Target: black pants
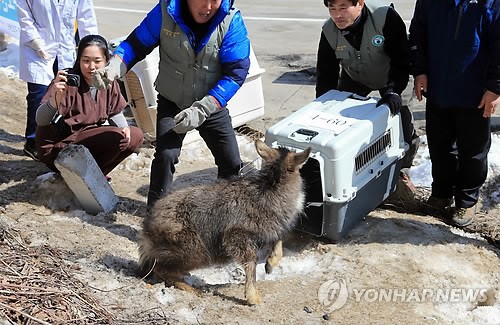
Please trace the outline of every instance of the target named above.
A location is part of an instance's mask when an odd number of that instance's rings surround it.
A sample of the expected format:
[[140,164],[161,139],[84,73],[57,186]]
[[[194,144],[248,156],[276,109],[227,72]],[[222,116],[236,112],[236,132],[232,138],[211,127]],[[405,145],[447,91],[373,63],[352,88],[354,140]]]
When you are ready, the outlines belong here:
[[[150,184],[148,196],[148,206],[150,207],[160,198],[169,193],[172,189],[173,175],[175,171],[175,166],[179,161],[182,144],[186,134],[177,134],[172,129],[175,125],[173,119],[174,116],[181,111],[174,103],[158,94],[156,141],[156,148],[151,168],[150,179]],[[242,164],[235,134],[232,127],[231,118],[227,109],[223,109],[214,113],[197,129],[213,155],[218,169],[218,177],[225,178],[238,175],[239,170]]]
[[[401,109],[400,116],[402,124],[402,129],[404,141],[409,145],[409,149],[406,152],[401,165],[402,168],[411,168],[413,160],[417,152],[420,142],[413,125],[413,117],[412,113],[407,105],[403,105]],[[362,96],[366,96],[374,90],[354,80],[346,73],[342,71],[338,83],[338,90],[351,92]]]
[[437,107],[427,100],[426,107],[426,130],[430,156],[432,165],[432,195],[439,198],[455,198],[455,206],[460,207],[472,207],[477,203],[479,196],[479,190],[487,178],[488,166],[487,156],[491,145],[491,131],[490,127],[491,119],[482,117],[483,110],[476,108],[447,108]]

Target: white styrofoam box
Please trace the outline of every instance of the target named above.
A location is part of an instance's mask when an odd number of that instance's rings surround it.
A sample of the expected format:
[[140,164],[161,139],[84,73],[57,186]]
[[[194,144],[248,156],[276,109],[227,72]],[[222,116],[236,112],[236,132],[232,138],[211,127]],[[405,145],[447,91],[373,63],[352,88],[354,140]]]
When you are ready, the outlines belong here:
[[[250,49],[250,68],[246,80],[242,86],[228,103],[227,108],[231,116],[233,127],[235,128],[263,116],[264,114],[264,100],[261,76],[266,70],[260,67],[252,47]],[[157,48],[143,60],[139,62],[132,67],[131,71],[136,74],[140,81],[144,99],[148,109],[156,110],[157,93],[154,84],[158,73],[159,53]],[[198,138],[197,131],[193,130],[186,136],[185,143],[190,142],[190,139]],[[110,48],[115,48],[125,38],[123,37],[110,41]],[[126,77],[123,79],[129,100],[134,99],[132,94],[128,90]],[[155,119],[156,114],[144,114],[141,116],[149,116],[151,119]],[[155,120],[150,123],[144,123],[156,127]],[[136,114],[138,119],[140,114]],[[135,109],[141,109],[139,106]]]
[[260,67],[252,47],[250,47],[250,65],[247,77],[243,85],[229,101],[227,107],[231,116],[233,127],[235,128],[263,116],[264,114],[264,100],[261,76],[266,70]]
[[[322,221],[312,220],[322,216],[310,216],[309,221],[321,225],[318,235],[326,234],[333,239],[337,239],[355,224],[351,219],[346,227],[343,220],[351,218],[358,220],[379,204],[394,190],[395,182],[399,174],[399,161],[404,155],[407,146],[404,142],[399,114],[392,117],[386,104],[376,108],[377,99],[360,97],[348,92],[332,90],[275,124],[266,131],[265,142],[273,147],[282,146],[299,151],[312,147],[312,155],[302,170],[306,180],[306,200],[308,205],[316,206],[323,212]],[[370,197],[358,197],[361,192]],[[349,210],[355,210],[355,216],[350,215]],[[328,228],[333,225],[339,229],[332,230]]]
[[154,83],[158,74],[159,53],[158,49],[155,49],[143,60],[136,63],[130,70],[135,73],[139,79],[142,87],[143,93],[148,109],[156,109],[157,103],[157,93],[154,87]]

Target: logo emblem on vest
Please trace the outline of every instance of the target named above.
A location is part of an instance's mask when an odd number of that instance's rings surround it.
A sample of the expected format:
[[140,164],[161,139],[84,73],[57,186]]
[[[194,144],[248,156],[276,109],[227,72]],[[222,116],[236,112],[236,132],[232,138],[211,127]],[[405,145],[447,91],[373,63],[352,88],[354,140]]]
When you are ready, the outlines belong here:
[[375,47],[379,47],[383,45],[385,39],[384,36],[380,35],[375,35],[372,39],[372,43]]
[[171,31],[167,29],[163,29],[164,33],[169,37],[176,37],[181,33],[179,32]]

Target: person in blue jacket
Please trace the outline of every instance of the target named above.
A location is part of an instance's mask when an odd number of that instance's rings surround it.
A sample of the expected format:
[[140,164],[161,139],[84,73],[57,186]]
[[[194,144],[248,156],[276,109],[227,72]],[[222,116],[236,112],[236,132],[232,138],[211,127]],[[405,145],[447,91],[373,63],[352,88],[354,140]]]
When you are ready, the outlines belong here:
[[193,129],[197,129],[213,155],[218,169],[218,177],[227,178],[237,175],[242,164],[230,116],[226,106],[228,102],[243,84],[246,78],[250,64],[250,43],[245,25],[239,10],[233,7],[233,0],[160,0],[145,18],[115,50],[114,55],[106,67],[97,71],[94,77],[94,84],[100,88],[107,87],[113,80],[122,76],[133,66],[159,46],[159,71],[155,84],[158,93],[157,106],[156,148],[151,168],[149,189],[147,203],[150,209],[158,199],[172,190],[173,173],[180,154],[183,140],[187,132]]
[[480,188],[487,178],[488,162],[487,158],[491,143],[490,119],[499,101],[500,89],[500,0],[417,0],[411,24],[409,37],[416,96],[419,100],[426,96],[426,130],[432,168],[432,192],[427,202],[440,211],[445,220],[456,226],[467,226],[473,221]]

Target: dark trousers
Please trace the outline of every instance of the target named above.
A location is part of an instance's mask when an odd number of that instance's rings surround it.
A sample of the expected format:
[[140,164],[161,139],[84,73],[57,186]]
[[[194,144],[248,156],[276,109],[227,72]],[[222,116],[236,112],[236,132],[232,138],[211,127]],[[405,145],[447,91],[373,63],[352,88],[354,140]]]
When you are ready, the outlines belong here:
[[[178,163],[185,134],[177,134],[172,129],[175,125],[173,119],[174,116],[181,111],[174,103],[159,95],[158,97],[156,129],[156,148],[151,168],[150,179],[150,184],[148,196],[148,206],[152,206],[160,198],[172,191],[173,175],[175,172],[175,164]],[[235,134],[232,127],[231,118],[227,109],[223,109],[214,113],[197,129],[210,150],[215,160],[218,170],[218,177],[225,178],[238,175],[239,170],[242,164]]]
[[35,138],[35,134],[37,125],[35,118],[37,109],[40,105],[40,103],[44,96],[48,88],[48,85],[37,84],[28,82],[27,85],[28,91],[28,95],[26,96],[27,104],[27,122],[25,132],[25,138]]
[[[47,91],[48,85],[37,84],[28,82],[27,84],[28,92],[26,99],[27,101],[27,122],[25,132],[25,138],[35,138],[36,128],[37,126],[35,118],[37,109],[40,105],[40,103]],[[57,73],[58,61],[56,57],[54,64],[52,68],[55,76]]]
[[467,208],[473,206],[478,202],[480,188],[487,178],[488,166],[487,156],[491,145],[491,131],[490,127],[491,119],[482,117],[483,111],[477,108],[447,108],[437,107],[427,100],[426,107],[426,130],[430,156],[432,165],[432,195],[439,198],[455,198],[455,206]]
[[[409,148],[406,152],[401,165],[402,168],[411,168],[413,160],[417,152],[419,144],[419,138],[414,128],[413,121],[413,117],[412,113],[407,105],[403,105],[401,109],[400,116],[402,124],[402,129],[404,141],[409,145]],[[338,90],[351,92],[362,96],[366,96],[374,90],[352,79],[344,72],[342,72],[338,82]]]

